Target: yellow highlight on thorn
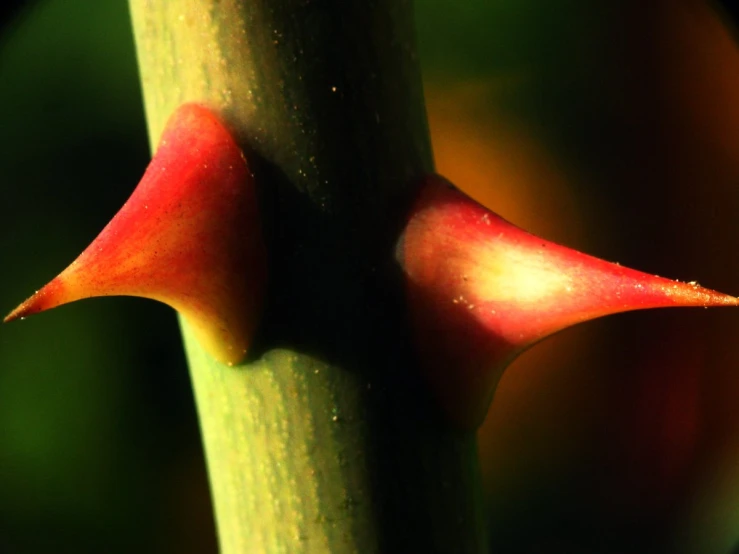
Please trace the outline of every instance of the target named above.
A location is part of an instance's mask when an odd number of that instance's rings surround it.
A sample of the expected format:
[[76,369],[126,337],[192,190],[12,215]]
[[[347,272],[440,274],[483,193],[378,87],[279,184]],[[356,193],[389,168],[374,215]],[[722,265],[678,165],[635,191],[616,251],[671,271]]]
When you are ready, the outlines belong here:
[[516,250],[507,245],[497,244],[491,241],[489,245],[474,249],[472,255],[479,262],[470,269],[470,286],[475,288],[481,299],[503,303],[515,302],[520,308],[527,304],[534,304],[543,301],[549,301],[559,293],[565,293],[572,289],[572,279],[552,264],[547,262],[543,256],[533,257],[527,253]]

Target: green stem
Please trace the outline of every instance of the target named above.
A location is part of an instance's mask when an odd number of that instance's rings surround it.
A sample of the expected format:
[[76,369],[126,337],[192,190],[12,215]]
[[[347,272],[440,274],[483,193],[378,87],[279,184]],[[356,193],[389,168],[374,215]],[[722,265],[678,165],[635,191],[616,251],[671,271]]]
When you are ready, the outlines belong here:
[[403,0],[328,2],[305,0],[177,0],[165,2],[130,0],[151,140],[155,145],[168,116],[181,102],[198,101],[220,112],[239,136],[259,187],[270,261],[270,292],[260,334],[249,363],[236,368],[219,365],[202,351],[183,326],[209,468],[222,552],[435,552],[485,552],[484,522],[474,436],[448,427],[419,376],[405,324],[400,275],[392,253],[417,176],[433,169],[413,35],[411,3]]

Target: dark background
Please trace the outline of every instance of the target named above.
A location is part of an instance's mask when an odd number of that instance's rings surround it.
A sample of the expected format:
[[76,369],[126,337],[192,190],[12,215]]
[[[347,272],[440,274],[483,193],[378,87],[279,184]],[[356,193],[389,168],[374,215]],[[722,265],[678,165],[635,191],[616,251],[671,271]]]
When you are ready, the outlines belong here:
[[[732,7],[692,0],[597,2],[581,0],[416,0],[420,45],[438,170],[502,215],[543,236],[637,268],[739,294],[739,102],[739,53],[731,17]],[[658,310],[616,316],[568,330],[530,351],[507,372],[479,439],[489,501],[495,553],[732,552],[739,535],[739,312],[727,310]],[[74,304],[0,328],[0,553],[75,552],[216,552],[215,538],[195,412],[174,313],[168,307],[139,299],[110,298]],[[0,310],[8,311],[73,260],[125,201],[150,159],[127,6],[125,0],[40,0],[2,3],[0,41]]]

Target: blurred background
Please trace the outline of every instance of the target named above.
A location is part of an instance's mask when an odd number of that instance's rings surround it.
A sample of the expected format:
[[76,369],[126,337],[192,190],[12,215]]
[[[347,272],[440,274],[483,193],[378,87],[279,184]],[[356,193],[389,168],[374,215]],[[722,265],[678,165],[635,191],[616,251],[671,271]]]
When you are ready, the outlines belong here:
[[[739,294],[739,64],[735,19],[727,6],[700,0],[594,2],[587,0],[415,0],[431,130],[438,169],[461,188],[508,219],[547,238],[635,268]],[[492,547],[495,553],[671,553],[732,554],[739,549],[739,313],[720,309],[641,312],[614,316],[565,331],[528,352],[506,372],[480,436],[480,452],[490,506]],[[163,305],[136,299],[111,298],[71,305],[0,329],[0,553],[85,552],[217,552],[195,411],[174,313]],[[0,15],[0,311],[8,311],[75,258],[124,202],[150,159],[126,0],[36,0],[4,3]]]

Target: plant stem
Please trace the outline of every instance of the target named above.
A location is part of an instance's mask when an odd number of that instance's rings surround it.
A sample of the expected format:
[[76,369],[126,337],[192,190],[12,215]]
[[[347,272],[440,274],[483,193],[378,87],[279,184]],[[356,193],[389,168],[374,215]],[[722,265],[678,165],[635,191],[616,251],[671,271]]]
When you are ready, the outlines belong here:
[[327,2],[304,0],[177,0],[165,2],[130,0],[151,141],[155,145],[168,116],[184,101],[202,102],[220,113],[238,135],[259,187],[270,261],[270,291],[259,337],[247,364],[234,368],[220,365],[203,352],[183,325],[212,487],[222,553],[265,552],[485,552],[485,533],[474,434],[449,428],[430,397],[409,348],[401,281],[393,251],[417,177],[433,169],[413,34],[411,2],[402,0]]

